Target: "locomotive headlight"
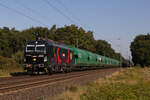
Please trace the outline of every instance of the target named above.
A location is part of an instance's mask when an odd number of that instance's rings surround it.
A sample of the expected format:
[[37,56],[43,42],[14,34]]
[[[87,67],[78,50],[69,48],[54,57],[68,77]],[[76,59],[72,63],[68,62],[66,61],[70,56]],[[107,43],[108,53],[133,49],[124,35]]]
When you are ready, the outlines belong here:
[[47,60],[47,56],[44,57],[44,62],[48,61]]
[[35,58],[33,59],[34,63],[37,59]]

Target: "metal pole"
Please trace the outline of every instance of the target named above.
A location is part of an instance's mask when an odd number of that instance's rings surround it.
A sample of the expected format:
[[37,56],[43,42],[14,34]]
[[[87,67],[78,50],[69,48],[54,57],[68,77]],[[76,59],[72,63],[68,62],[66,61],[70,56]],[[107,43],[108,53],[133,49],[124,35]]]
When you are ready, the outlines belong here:
[[120,68],[122,65],[122,43],[121,38],[117,39],[120,40]]
[[129,58],[129,67],[131,67],[130,59],[130,55]]
[[[127,59],[128,61],[129,54],[128,53],[128,49],[127,51]],[[130,62],[126,62],[128,66],[129,63]]]

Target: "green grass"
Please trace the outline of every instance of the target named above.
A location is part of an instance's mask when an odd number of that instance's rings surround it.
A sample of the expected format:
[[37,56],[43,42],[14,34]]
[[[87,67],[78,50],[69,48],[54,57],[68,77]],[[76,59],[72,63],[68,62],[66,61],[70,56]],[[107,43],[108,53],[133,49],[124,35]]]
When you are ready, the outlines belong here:
[[116,83],[112,83],[101,86],[98,85],[100,84],[94,84],[88,87],[86,91],[86,92],[81,95],[81,100],[149,100],[150,98],[150,88],[149,84],[144,83],[140,82],[133,85],[129,84],[125,84],[120,82]]
[[[91,83],[87,85],[83,88],[78,88],[78,90],[74,92],[73,93],[69,90],[65,92],[61,95],[61,98],[63,98],[63,100],[70,100],[66,98],[67,97],[72,98],[71,100],[150,100],[150,68],[143,68],[137,67],[139,68],[132,68],[122,69],[118,72],[117,72],[110,76],[100,79],[93,83]],[[75,95],[78,97],[74,98],[74,96]],[[67,94],[64,93],[68,92],[67,93]],[[60,99],[55,99],[58,100]],[[77,98],[79,99],[76,99]]]

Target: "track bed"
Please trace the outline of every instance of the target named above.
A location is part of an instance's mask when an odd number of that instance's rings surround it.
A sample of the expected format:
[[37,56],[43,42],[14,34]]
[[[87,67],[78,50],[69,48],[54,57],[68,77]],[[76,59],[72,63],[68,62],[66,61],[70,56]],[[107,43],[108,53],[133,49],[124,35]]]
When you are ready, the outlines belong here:
[[102,69],[83,71],[68,73],[66,73],[50,75],[30,76],[25,76],[17,77],[2,79],[0,83],[0,98],[4,98],[1,100],[37,100],[41,97],[45,97],[46,98],[50,97],[51,98],[55,96],[59,93],[60,93],[66,89],[66,87],[68,87],[72,85],[80,85],[85,84],[88,82],[93,81],[101,77],[103,77],[112,73],[120,69],[118,68],[111,68],[107,69]]

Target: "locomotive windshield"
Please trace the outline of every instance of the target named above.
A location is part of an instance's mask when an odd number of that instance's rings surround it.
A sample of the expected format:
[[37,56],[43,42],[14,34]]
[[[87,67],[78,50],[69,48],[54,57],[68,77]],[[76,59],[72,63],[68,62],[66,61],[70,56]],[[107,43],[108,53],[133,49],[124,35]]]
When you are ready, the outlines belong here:
[[26,52],[45,52],[46,51],[45,46],[46,45],[32,45],[34,46],[27,45],[26,50]]
[[27,51],[34,51],[35,49],[35,47],[27,47]]
[[37,46],[36,49],[37,52],[44,52],[45,50],[45,46]]
[[27,45],[26,48],[26,52],[34,52],[35,50],[35,46],[33,45]]

